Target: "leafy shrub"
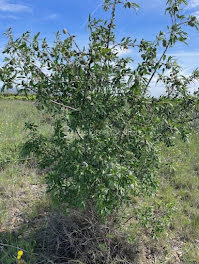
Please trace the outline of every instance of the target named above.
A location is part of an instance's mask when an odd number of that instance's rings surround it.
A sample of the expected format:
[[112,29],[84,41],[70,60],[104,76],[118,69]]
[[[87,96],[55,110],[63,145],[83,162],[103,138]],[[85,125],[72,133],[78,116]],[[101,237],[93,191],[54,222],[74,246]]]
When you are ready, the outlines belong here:
[[[184,26],[197,27],[199,23],[195,17],[182,15],[180,7],[186,0],[168,0],[166,12],[172,19],[167,33],[159,32],[154,41],[133,40],[129,37],[125,37],[118,41],[115,32],[115,19],[117,6],[122,5],[126,8],[138,8],[136,4],[130,1],[104,0],[104,10],[111,13],[110,20],[94,19],[90,17],[88,26],[90,31],[88,48],[80,49],[73,36],[64,28],[64,38],[58,31],[53,48],[49,46],[46,39],[40,40],[38,32],[32,40],[28,31],[15,41],[10,28],[5,34],[10,38],[4,53],[8,55],[5,59],[5,64],[0,73],[1,78],[4,83],[3,90],[14,86],[26,93],[30,91],[36,95],[37,107],[49,113],[53,118],[54,133],[53,137],[47,138],[40,136],[37,130],[33,125],[29,126],[32,135],[23,149],[29,152],[34,151],[38,157],[40,165],[48,172],[47,179],[49,190],[58,200],[67,202],[69,207],[79,207],[84,208],[91,202],[101,216],[110,214],[124,204],[128,204],[132,195],[140,195],[153,192],[157,186],[156,174],[159,164],[159,144],[163,141],[168,147],[172,145],[176,136],[181,136],[184,140],[189,132],[189,123],[193,118],[197,118],[198,106],[198,93],[191,95],[188,89],[189,84],[199,78],[199,73],[196,69],[189,77],[182,76],[180,72],[181,68],[172,57],[166,55],[169,48],[174,46],[178,42],[187,42],[188,36],[184,30]],[[140,55],[141,61],[134,70],[130,66],[132,58],[120,55],[119,50],[134,48]],[[150,95],[150,86],[154,77],[165,87],[165,94],[156,99]]]

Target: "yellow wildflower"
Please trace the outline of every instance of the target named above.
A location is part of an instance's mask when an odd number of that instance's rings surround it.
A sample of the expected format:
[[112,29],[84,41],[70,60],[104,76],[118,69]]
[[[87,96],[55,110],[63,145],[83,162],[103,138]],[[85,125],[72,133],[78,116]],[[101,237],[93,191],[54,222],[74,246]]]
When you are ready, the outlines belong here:
[[22,256],[23,255],[23,251],[21,250],[19,251],[18,252],[18,256]]

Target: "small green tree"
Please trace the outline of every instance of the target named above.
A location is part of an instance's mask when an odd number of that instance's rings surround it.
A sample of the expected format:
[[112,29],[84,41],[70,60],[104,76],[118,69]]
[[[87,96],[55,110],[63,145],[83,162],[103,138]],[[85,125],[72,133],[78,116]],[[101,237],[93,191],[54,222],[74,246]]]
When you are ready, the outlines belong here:
[[[64,28],[63,35],[57,33],[55,42],[51,48],[45,39],[39,41],[39,33],[31,39],[29,32],[24,33],[20,38],[14,39],[10,28],[5,34],[10,38],[4,53],[8,55],[5,59],[5,63],[1,70],[1,79],[4,83],[3,90],[14,86],[25,93],[32,92],[36,95],[38,108],[47,112],[53,117],[54,135],[48,139],[38,133],[36,125],[28,124],[32,134],[26,145],[26,150],[33,151],[38,155],[40,164],[44,168],[48,168],[47,180],[49,191],[61,201],[67,202],[69,207],[86,207],[88,203],[92,203],[101,215],[107,215],[124,204],[128,204],[132,194],[150,193],[157,187],[156,172],[159,163],[158,154],[158,147],[162,141],[169,146],[173,144],[173,140],[178,134],[184,139],[189,131],[187,123],[197,117],[198,107],[198,94],[191,95],[188,89],[189,84],[199,78],[199,73],[196,69],[189,77],[182,76],[180,67],[172,57],[166,55],[169,48],[174,46],[178,42],[187,42],[188,34],[184,31],[184,27],[189,26],[198,29],[198,22],[195,16],[184,17],[181,13],[181,5],[186,4],[186,0],[168,0],[166,10],[171,19],[171,25],[167,27],[168,33],[160,31],[154,41],[138,40],[125,37],[118,41],[114,32],[117,6],[122,5],[126,8],[138,8],[138,4],[125,0],[104,0],[104,10],[110,13],[110,20],[94,19],[90,17],[88,25],[90,32],[88,47],[80,49],[73,36]],[[132,69],[130,65],[132,58],[118,55],[121,49],[135,49],[140,55],[141,61],[137,63],[136,69]],[[165,88],[165,94],[157,98],[152,97],[149,92],[150,86],[155,77]]]

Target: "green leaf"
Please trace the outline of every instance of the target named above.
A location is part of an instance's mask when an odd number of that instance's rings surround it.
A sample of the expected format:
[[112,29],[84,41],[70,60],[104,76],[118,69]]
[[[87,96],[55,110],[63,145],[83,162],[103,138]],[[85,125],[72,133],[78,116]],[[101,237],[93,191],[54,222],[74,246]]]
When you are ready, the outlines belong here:
[[40,32],[39,32],[34,36],[33,41],[37,41],[38,38],[40,34]]

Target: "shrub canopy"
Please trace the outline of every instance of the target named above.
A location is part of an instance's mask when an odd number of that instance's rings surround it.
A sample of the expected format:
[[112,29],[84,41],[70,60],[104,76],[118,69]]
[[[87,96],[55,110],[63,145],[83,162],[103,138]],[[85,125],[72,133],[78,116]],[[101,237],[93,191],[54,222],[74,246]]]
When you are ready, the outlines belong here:
[[[29,32],[24,33],[20,38],[14,39],[10,28],[6,33],[9,40],[4,52],[7,56],[0,72],[1,79],[4,83],[2,90],[16,87],[25,93],[32,92],[36,95],[37,107],[49,113],[53,118],[54,133],[52,137],[46,138],[40,135],[35,124],[26,124],[31,131],[29,139],[24,147],[26,153],[34,152],[38,156],[40,165],[48,171],[47,178],[48,188],[57,199],[68,203],[69,207],[85,207],[91,202],[101,215],[109,214],[124,204],[128,204],[132,195],[140,195],[144,193],[151,193],[157,186],[156,172],[159,163],[158,148],[161,142],[172,145],[176,136],[181,136],[184,140],[189,132],[189,122],[197,117],[198,109],[198,91],[191,95],[188,88],[191,83],[199,78],[199,73],[196,69],[190,76],[182,76],[180,67],[172,56],[167,56],[168,49],[180,41],[186,43],[188,35],[184,29],[188,26],[197,29],[199,24],[196,17],[182,14],[181,6],[186,5],[186,0],[167,0],[166,13],[170,18],[171,23],[167,28],[167,32],[160,31],[153,41],[131,39],[130,37],[124,37],[119,41],[115,34],[115,20],[117,7],[121,5],[125,8],[137,9],[138,5],[130,1],[122,0],[104,0],[104,10],[110,13],[110,20],[97,19],[89,17],[88,27],[90,32],[88,46],[80,50],[74,36],[64,29],[63,34],[57,33],[53,46],[48,45],[46,38],[40,39],[39,32],[32,39]],[[165,88],[165,94],[155,99],[150,93],[150,87],[154,80]],[[134,49],[141,55],[136,67],[132,67],[133,58],[126,56],[121,56],[120,50]]]

